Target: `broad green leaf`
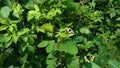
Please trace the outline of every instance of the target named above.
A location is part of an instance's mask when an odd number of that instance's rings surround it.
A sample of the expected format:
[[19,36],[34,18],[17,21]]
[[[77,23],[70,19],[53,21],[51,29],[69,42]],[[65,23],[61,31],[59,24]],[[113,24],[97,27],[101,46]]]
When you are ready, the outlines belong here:
[[66,41],[64,44],[63,42],[61,46],[60,44],[59,50],[61,51],[65,51],[66,52],[74,55],[78,53],[78,49],[75,42],[73,41]]
[[27,9],[33,9],[34,8],[34,4],[33,0],[25,0],[24,2],[23,0],[24,7]]
[[83,68],[102,68],[100,66],[93,62],[89,63],[84,64]]
[[56,62],[53,60],[47,60],[47,68],[56,68]]
[[6,30],[8,27],[8,26],[3,25],[5,26],[0,26],[0,31]]
[[29,29],[27,28],[23,28],[22,30],[17,33],[17,35],[21,36],[22,35],[23,35],[28,32],[29,32]]
[[95,63],[92,62],[91,65],[92,63],[92,68],[102,68],[100,66]]
[[28,41],[30,44],[34,44],[34,38],[33,37],[29,37],[28,40]]
[[90,48],[90,47],[94,46],[94,45],[93,41],[88,41],[85,45],[86,48]]
[[119,62],[116,60],[111,60],[111,58],[108,62],[109,68],[120,68],[120,62]]
[[80,58],[75,58],[73,60],[72,58],[69,62],[68,61],[67,68],[80,68],[79,64],[80,66],[79,59]]
[[13,67],[15,66],[11,65],[7,68],[15,68]]
[[114,11],[110,13],[110,17],[113,18],[115,15],[116,17],[116,12]]
[[0,43],[1,43],[5,42],[5,38],[1,33],[0,35]]
[[1,8],[1,11],[0,11],[3,18],[7,18],[9,16],[10,12],[10,8],[6,6],[5,6]]
[[88,28],[84,27],[83,26],[80,30],[81,33],[89,34],[90,32],[90,30]]
[[74,36],[74,41],[77,43],[79,43],[83,41],[84,41],[84,37],[82,36],[76,36],[75,38]]
[[120,21],[120,17],[119,17],[115,20]]
[[14,1],[7,0],[3,0],[5,4],[6,5],[10,7],[12,7],[12,2]]
[[53,32],[53,30],[54,26],[50,23],[47,23],[43,24],[41,27],[40,25],[40,29],[42,29],[49,32]]
[[55,45],[55,41],[50,41],[47,47],[46,48],[46,52],[48,53],[54,50]]
[[28,48],[28,50],[32,53],[36,52],[35,51],[35,48],[33,46],[29,45]]
[[37,45],[40,49],[41,48],[45,47],[50,43],[47,41],[43,41],[41,42]]

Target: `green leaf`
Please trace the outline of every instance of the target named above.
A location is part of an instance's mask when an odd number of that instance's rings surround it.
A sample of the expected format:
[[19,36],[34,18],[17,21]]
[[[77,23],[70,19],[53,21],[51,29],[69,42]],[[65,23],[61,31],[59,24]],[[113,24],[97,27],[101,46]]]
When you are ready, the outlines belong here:
[[109,68],[120,68],[120,62],[119,62],[116,60],[111,60],[111,58],[108,62]]
[[47,53],[48,53],[54,50],[55,43],[54,39],[52,42],[51,40],[46,48]]
[[14,34],[12,37],[12,41],[16,44],[19,38],[20,37]]
[[110,13],[110,18],[114,18],[112,17],[116,16],[116,12],[114,11]]
[[1,8],[1,11],[0,11],[3,18],[7,18],[9,16],[10,12],[10,8],[6,6],[5,6]]
[[28,32],[29,32],[29,29],[27,28],[23,28],[22,30],[17,33],[17,35],[21,36],[22,35],[23,35]]
[[47,46],[49,42],[47,41],[44,41],[40,42],[37,46],[40,48],[46,47]]
[[28,50],[32,53],[36,52],[35,51],[35,48],[33,46],[29,45],[28,48]]
[[92,68],[102,68],[100,66],[95,63],[92,62],[91,65],[92,63]]
[[7,48],[12,44],[12,43],[11,39],[10,41],[5,43],[4,47]]
[[27,20],[28,21],[32,20],[33,19],[39,20],[39,19],[41,15],[41,11],[40,13],[38,5],[34,4],[34,9],[36,10],[32,10],[28,11]]
[[8,27],[8,26],[3,25],[5,26],[0,26],[0,31],[6,30]]
[[21,13],[25,10],[23,10],[21,5],[20,4],[16,4],[18,5],[15,5],[15,7],[13,11],[13,16],[14,16],[18,18],[23,14]]
[[25,45],[24,44],[21,48],[23,52],[26,50],[27,46]]
[[90,32],[90,30],[88,28],[84,27],[83,26],[80,30],[81,33],[89,34]]
[[53,60],[47,60],[47,68],[56,68],[56,62]]
[[84,41],[84,37],[82,36],[76,36],[75,38],[74,36],[74,41],[77,43]]
[[115,20],[120,21],[120,17],[119,17]]
[[72,59],[72,60],[68,62],[67,67],[68,68],[80,68],[79,64],[80,66],[79,59],[80,58],[76,58]]
[[46,17],[47,19],[51,19],[55,16],[56,16],[57,13],[61,14],[61,10],[57,8],[58,9],[52,9],[48,12]]
[[32,20],[35,16],[36,15],[36,11],[32,10],[30,12],[29,10],[27,17],[27,21],[28,21]]
[[1,45],[0,43],[0,47],[3,47],[2,43]]
[[63,42],[61,46],[60,44],[59,50],[61,51],[65,51],[66,52],[74,55],[78,53],[78,49],[75,42],[73,41],[66,41],[64,44]]
[[84,64],[83,68],[102,68],[100,66],[95,63],[91,62],[92,63],[88,63]]
[[10,7],[12,7],[12,2],[14,1],[7,0],[3,0],[5,4],[6,5]]
[[54,26],[50,23],[46,23],[44,24],[39,28],[49,32],[53,32],[53,30]]
[[34,44],[34,38],[33,37],[29,37],[28,40],[28,41],[30,44]]
[[70,37],[74,35],[75,34],[64,33],[60,33],[60,37],[65,37],[63,38],[67,37]]
[[1,34],[0,35],[0,43],[3,43],[5,41],[5,37]]
[[13,67],[15,66],[11,65],[7,68],[15,68]]
[[86,48],[89,48],[95,45],[92,44],[94,44],[93,41],[88,41],[85,45]]
[[117,29],[115,32],[116,37],[117,36],[120,36],[120,29]]

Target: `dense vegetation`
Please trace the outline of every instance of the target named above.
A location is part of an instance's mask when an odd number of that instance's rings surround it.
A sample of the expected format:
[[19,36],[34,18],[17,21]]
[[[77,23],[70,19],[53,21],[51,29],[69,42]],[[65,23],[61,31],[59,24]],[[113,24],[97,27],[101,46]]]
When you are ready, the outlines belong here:
[[22,68],[120,68],[120,0],[0,0],[0,68],[17,68],[15,67]]

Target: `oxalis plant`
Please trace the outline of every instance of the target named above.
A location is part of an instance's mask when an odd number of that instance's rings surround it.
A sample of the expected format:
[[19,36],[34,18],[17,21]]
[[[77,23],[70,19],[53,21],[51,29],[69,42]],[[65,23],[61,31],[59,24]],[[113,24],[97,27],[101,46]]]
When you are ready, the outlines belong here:
[[0,68],[120,68],[120,6],[120,0],[0,0]]

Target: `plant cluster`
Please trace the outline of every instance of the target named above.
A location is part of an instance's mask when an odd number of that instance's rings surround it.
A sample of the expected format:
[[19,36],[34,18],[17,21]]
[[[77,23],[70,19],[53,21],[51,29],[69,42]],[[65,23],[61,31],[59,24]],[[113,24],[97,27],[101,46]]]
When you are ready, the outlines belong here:
[[120,0],[0,0],[0,68],[17,68],[15,67],[22,68],[120,68],[120,33]]

